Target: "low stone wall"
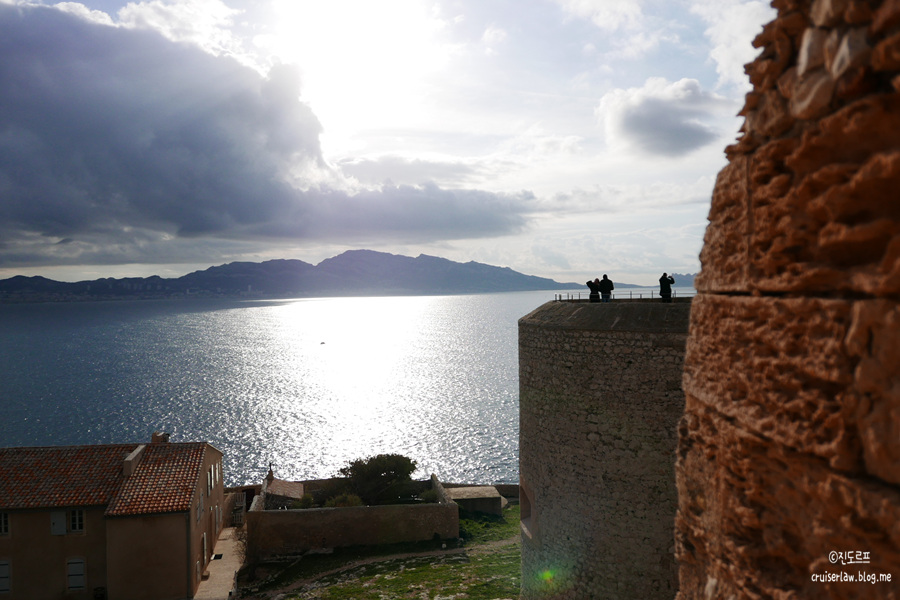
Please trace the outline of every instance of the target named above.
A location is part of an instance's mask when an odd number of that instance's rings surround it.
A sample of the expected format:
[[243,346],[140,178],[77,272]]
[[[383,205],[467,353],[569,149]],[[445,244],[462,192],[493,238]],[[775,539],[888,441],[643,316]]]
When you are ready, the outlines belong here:
[[502,496],[513,503],[518,502],[520,493],[519,486],[518,484],[494,484],[494,486]]
[[436,488],[440,499],[439,503],[288,510],[261,511],[257,502],[247,515],[249,554],[262,558],[284,554],[300,553],[313,549],[423,541],[434,539],[454,539],[459,537],[459,510],[457,505],[448,499],[438,481]]
[[612,598],[673,599],[677,586],[673,531],[677,499],[674,470],[677,424],[684,407],[681,379],[691,303],[627,302],[611,303],[549,302],[519,321],[520,426],[520,500],[523,529],[522,560],[522,599],[587,599]]
[[[346,482],[346,478],[337,477],[332,478],[311,480],[303,480],[304,491],[312,496],[316,503],[323,503],[328,499],[328,495],[334,492],[334,488]],[[425,480],[415,480],[408,482],[406,489],[413,494],[418,494],[434,486],[432,478]]]
[[463,487],[478,487],[482,485],[490,485],[496,489],[501,495],[509,501],[514,503],[518,501],[519,495],[519,484],[482,484],[460,483],[442,482],[441,485],[447,489]]
[[260,557],[304,552],[311,549],[383,544],[441,539],[456,539],[459,534],[458,507],[454,504],[423,504],[419,505],[392,505],[384,506],[265,511],[255,511],[247,513],[248,537]]

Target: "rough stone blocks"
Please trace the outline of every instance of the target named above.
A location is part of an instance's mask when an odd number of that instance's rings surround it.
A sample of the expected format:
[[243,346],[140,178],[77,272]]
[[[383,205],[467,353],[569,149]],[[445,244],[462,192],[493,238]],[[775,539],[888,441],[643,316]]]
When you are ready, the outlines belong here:
[[679,499],[676,533],[681,598],[900,598],[900,195],[900,3],[896,0],[775,0],[778,16],[755,41],[762,54],[747,69],[755,88],[748,96],[742,139],[728,149],[729,165],[721,172],[714,191],[685,360],[685,414],[680,426],[677,471]]
[[690,304],[635,303],[623,302],[604,304],[551,302],[519,321],[520,399],[520,478],[523,521],[522,598],[590,599],[613,598],[672,599],[676,590],[677,570],[674,560],[673,528],[676,506],[674,463],[678,421],[683,411],[682,370]]

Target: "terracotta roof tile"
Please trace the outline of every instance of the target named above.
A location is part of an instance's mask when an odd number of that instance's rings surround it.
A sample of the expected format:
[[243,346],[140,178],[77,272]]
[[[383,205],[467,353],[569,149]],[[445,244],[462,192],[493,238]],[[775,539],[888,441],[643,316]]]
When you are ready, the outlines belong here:
[[126,479],[123,474],[123,464],[126,457],[140,445],[134,444],[44,447],[0,448],[0,509],[23,509],[67,507],[107,506],[106,515],[111,516],[190,511],[198,480],[201,476],[207,443],[148,443],[133,474]]
[[163,443],[147,445],[134,474],[126,479],[120,491],[106,511],[107,516],[115,516],[190,511],[194,492],[202,470],[206,443]]
[[123,481],[122,465],[125,458],[138,444],[111,445],[10,448],[0,448],[0,508],[13,509],[46,508],[69,506],[103,506],[111,501]]

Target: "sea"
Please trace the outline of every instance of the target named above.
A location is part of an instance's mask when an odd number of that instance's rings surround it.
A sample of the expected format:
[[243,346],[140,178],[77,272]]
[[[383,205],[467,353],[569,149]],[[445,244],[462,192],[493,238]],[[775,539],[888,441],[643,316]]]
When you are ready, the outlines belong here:
[[437,296],[367,297],[270,300],[190,299],[22,304],[0,304],[0,447],[148,442],[154,431],[169,432],[171,441],[206,441],[224,452],[226,486],[260,483],[270,466],[281,479],[298,480],[331,477],[350,461],[383,453],[399,453],[416,460],[418,479],[434,473],[442,480],[480,484],[518,482],[518,319],[554,298],[587,296],[584,290]]

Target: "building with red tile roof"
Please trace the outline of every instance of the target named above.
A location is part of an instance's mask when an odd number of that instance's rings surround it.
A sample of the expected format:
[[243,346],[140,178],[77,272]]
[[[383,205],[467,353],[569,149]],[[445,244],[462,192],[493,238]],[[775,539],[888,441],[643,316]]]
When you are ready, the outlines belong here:
[[205,442],[169,443],[166,436],[154,436],[154,441],[148,444],[0,448],[0,598],[33,600],[65,598],[151,600],[193,598],[223,524],[224,494],[221,452]]

